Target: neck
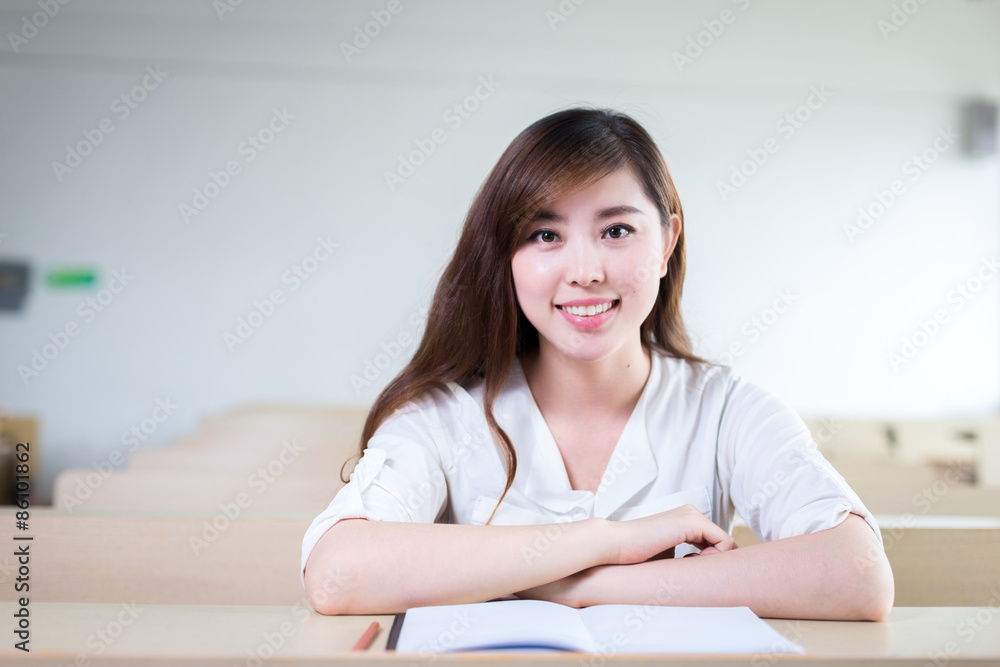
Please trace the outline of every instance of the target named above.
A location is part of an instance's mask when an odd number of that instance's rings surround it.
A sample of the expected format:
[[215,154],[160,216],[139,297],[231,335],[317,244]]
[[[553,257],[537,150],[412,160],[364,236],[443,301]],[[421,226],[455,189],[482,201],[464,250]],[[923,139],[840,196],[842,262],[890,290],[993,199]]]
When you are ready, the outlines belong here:
[[651,369],[651,356],[640,344],[630,348],[624,348],[598,361],[583,361],[565,356],[557,350],[543,346],[521,359],[525,377],[536,403],[543,412],[554,416],[587,420],[600,415],[629,416],[643,391]]

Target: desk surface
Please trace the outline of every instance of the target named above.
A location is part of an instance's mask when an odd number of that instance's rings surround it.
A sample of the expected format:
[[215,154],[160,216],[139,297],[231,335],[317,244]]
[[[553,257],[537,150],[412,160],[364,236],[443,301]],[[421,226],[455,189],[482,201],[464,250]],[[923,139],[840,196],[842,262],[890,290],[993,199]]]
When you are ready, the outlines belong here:
[[[389,664],[429,665],[439,659],[450,664],[515,662],[525,664],[570,660],[579,665],[581,660],[599,667],[605,661],[625,661],[637,666],[683,656],[607,655],[582,658],[580,653],[552,652],[509,654],[479,652],[425,655],[384,652],[392,616],[323,616],[301,607],[185,605],[142,605],[82,603],[39,603],[30,605],[30,655],[14,649],[11,628],[15,603],[0,603],[0,614],[5,620],[0,655],[1,664],[23,664],[27,657],[33,664],[93,666],[115,664],[144,659],[160,664],[246,665],[251,666],[304,665],[337,658]],[[840,660],[911,662],[915,664],[1000,663],[1000,588],[984,607],[903,607],[893,609],[888,620],[883,623],[767,620],[777,631],[805,647],[805,655],[775,655],[765,654],[699,658],[699,665],[803,663],[814,666]],[[350,653],[350,648],[373,619],[383,625],[367,653]]]

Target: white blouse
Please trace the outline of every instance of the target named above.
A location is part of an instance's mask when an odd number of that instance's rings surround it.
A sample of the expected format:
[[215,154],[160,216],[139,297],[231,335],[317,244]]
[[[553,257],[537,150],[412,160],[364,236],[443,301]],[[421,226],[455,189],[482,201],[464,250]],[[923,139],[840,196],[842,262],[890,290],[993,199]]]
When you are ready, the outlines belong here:
[[[833,528],[854,512],[864,518],[882,541],[875,519],[839,473],[821,455],[801,417],[779,397],[735,375],[729,367],[667,357],[653,351],[650,376],[614,450],[596,493],[572,489],[561,453],[531,393],[517,358],[494,406],[494,414],[516,448],[518,464],[514,481],[490,525],[536,525],[581,520],[595,516],[617,521],[640,518],[690,503],[727,531],[731,531],[735,509],[760,540],[767,541]],[[481,380],[466,388],[454,383],[432,390],[399,408],[376,430],[348,482],[309,527],[303,539],[300,575],[315,544],[330,527],[343,518],[395,521],[485,524],[504,489],[506,474],[499,447],[494,443],[483,413]],[[689,545],[677,545],[675,558],[697,550]]]

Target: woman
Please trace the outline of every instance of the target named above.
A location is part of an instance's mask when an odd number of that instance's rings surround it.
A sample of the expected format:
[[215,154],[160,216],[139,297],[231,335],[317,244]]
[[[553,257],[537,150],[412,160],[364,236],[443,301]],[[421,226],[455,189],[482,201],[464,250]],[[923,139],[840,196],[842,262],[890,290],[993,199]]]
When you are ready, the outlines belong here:
[[[817,451],[805,424],[781,399],[692,354],[680,312],[684,267],[683,213],[662,155],[644,129],[628,116],[603,110],[571,109],[541,119],[521,133],[502,155],[471,206],[456,251],[435,292],[423,339],[411,362],[383,391],[370,411],[361,440],[361,457],[348,483],[309,528],[303,542],[303,581],[314,609],[325,614],[395,613],[413,606],[475,602],[511,594],[581,607],[598,603],[745,606],[766,617],[882,620],[893,605],[893,582],[876,523],[862,502]],[[763,543],[738,549],[729,534],[736,509]]]

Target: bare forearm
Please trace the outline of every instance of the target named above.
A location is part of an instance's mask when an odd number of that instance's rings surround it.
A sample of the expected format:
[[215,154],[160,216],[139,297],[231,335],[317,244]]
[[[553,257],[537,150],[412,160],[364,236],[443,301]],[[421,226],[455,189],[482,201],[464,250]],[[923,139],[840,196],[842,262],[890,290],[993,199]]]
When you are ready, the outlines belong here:
[[[305,573],[306,588],[315,609],[325,614],[356,614],[395,613],[416,606],[478,602],[564,577],[608,561],[599,537],[603,519],[590,519],[551,526],[482,526],[351,520],[340,521],[323,536],[310,556]],[[547,529],[556,539],[545,539]]]
[[598,604],[655,604],[677,606],[748,606],[761,617],[844,620],[882,620],[891,608],[893,596],[892,573],[872,531],[861,517],[852,516],[833,529],[708,555],[619,566],[600,566],[579,574],[573,590],[579,606]]

